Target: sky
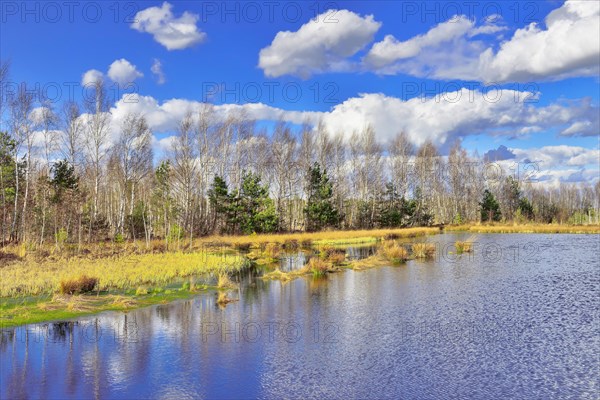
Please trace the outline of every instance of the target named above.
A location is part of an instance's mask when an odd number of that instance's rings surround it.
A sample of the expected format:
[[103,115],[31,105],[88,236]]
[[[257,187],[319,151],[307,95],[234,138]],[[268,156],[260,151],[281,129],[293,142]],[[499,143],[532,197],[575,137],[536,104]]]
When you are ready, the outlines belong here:
[[[222,111],[240,108],[267,128],[280,118],[298,127],[303,121],[322,121],[330,133],[347,135],[372,125],[382,145],[403,130],[416,146],[430,139],[444,152],[457,140],[469,151],[503,163],[537,163],[540,178],[554,184],[561,182],[595,182],[599,180],[600,84],[600,1],[562,1],[548,0],[532,2],[304,1],[289,2],[181,1],[157,2],[0,2],[0,58],[11,62],[9,83],[22,82],[53,99],[56,104],[71,98],[79,100],[87,93],[84,86],[101,77],[109,84],[115,130],[127,111],[145,114],[155,135],[157,155],[166,149],[179,119],[199,102],[212,102]],[[12,87],[3,83],[3,97]]]

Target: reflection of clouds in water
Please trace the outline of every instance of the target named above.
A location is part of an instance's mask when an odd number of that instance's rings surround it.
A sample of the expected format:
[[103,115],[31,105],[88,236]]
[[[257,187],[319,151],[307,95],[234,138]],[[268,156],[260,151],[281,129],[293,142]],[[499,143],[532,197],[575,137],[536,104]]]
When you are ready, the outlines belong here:
[[[481,398],[510,398],[594,397],[596,386],[597,357],[591,344],[596,340],[597,278],[598,262],[593,255],[599,239],[592,235],[478,235],[479,248],[494,242],[506,250],[535,240],[540,245],[532,264],[522,255],[493,265],[477,253],[453,261],[445,257],[358,272],[346,271],[315,281],[310,276],[289,282],[265,281],[248,274],[238,292],[239,301],[219,310],[212,292],[190,299],[123,313],[106,313],[82,319],[65,340],[31,339],[25,350],[24,328],[17,328],[12,335],[3,333],[0,351],[0,398],[90,397],[115,398],[283,398],[440,398],[452,393],[461,398],[477,392]],[[465,239],[467,234],[447,234],[425,238],[443,244]],[[102,335],[97,342],[86,341],[83,332],[101,327]],[[214,323],[220,330],[202,339],[203,323]],[[289,338],[280,331],[290,323],[302,334]],[[257,341],[250,330],[244,335],[244,327],[260,327],[261,336]],[[566,382],[562,386],[535,385],[541,380]],[[280,324],[272,341],[268,331],[268,323]],[[131,327],[133,323],[137,328],[136,340],[125,340]],[[47,391],[33,383],[46,381]],[[58,333],[69,326],[56,325]],[[29,327],[34,332],[43,324]]]

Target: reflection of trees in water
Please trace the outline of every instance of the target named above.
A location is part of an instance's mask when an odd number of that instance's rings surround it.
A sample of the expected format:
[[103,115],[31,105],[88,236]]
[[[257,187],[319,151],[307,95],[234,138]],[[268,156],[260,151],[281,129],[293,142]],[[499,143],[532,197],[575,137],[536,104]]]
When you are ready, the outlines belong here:
[[16,335],[16,329],[4,329],[0,330],[0,351],[5,352],[7,349],[9,344],[12,344],[15,339]]
[[78,324],[78,321],[62,321],[60,322],[55,322],[45,326],[49,327],[48,328],[48,339],[52,342],[66,342],[67,336],[71,337],[73,335],[74,329]]
[[347,248],[346,249],[346,258],[349,260],[359,260],[370,257],[375,254],[377,250],[377,246],[352,246]]

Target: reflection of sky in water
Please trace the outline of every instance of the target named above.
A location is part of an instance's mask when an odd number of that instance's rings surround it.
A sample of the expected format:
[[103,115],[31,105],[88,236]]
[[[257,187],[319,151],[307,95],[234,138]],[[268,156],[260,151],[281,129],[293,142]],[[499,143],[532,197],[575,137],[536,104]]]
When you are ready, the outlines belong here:
[[[230,291],[229,296],[240,300],[223,308],[217,307],[215,293],[126,313],[105,313],[69,323],[42,324],[3,331],[0,346],[0,398],[246,398],[434,398],[453,397],[476,398],[593,398],[598,392],[598,319],[600,268],[596,255],[599,235],[512,235],[478,235],[476,250],[495,245],[502,250],[500,260],[485,258],[482,251],[462,256],[439,256],[433,261],[410,261],[404,265],[332,274],[323,279],[301,278],[286,283],[256,279],[248,273],[239,289]],[[437,245],[440,250],[464,235],[429,236],[426,241],[445,241]]]

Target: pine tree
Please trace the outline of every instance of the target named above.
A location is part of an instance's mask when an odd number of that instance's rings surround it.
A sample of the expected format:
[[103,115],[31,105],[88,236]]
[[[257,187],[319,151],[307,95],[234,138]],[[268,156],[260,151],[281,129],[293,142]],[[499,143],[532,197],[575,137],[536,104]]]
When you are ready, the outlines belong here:
[[340,218],[338,210],[335,207],[333,197],[333,186],[328,177],[326,170],[321,171],[320,165],[315,162],[313,166],[309,168],[308,173],[309,178],[307,192],[308,196],[307,203],[304,209],[306,220],[306,230],[311,231],[319,230],[331,226],[338,226]]
[[493,194],[487,189],[484,192],[482,201],[479,204],[481,208],[481,222],[501,221],[501,214],[499,205]]
[[228,231],[231,218],[230,214],[232,207],[231,202],[231,198],[228,191],[228,187],[226,182],[221,176],[215,176],[212,185],[208,192],[209,201],[212,209],[213,209],[213,226],[219,230],[220,224],[223,221]]
[[242,183],[239,194],[237,203],[240,209],[240,227],[242,232],[246,234],[255,233],[267,233],[277,230],[278,224],[278,220],[273,202],[269,197],[269,189],[267,185],[261,185],[261,179],[259,175],[249,172],[243,172]]
[[411,207],[411,203],[404,198],[400,196],[395,186],[392,182],[388,182],[386,185],[382,200],[379,205],[378,222],[381,227],[394,227],[407,226],[413,216],[414,207]]

